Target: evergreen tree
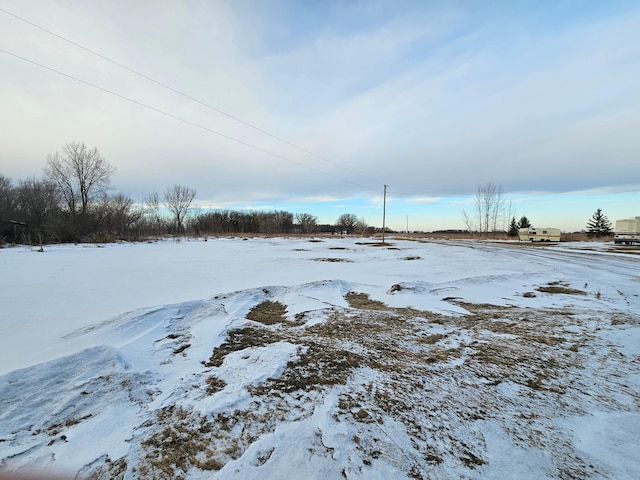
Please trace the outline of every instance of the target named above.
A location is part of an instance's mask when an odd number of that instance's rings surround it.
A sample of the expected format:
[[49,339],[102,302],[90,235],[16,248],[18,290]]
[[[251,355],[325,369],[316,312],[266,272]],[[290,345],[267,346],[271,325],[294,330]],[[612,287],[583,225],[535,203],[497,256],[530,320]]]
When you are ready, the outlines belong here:
[[508,236],[514,237],[518,235],[518,224],[516,221],[515,217],[513,217],[510,223],[508,233],[507,231]]
[[599,207],[587,224],[587,232],[588,236],[597,238],[610,235],[612,232],[612,224],[606,216],[602,214],[602,211]]
[[529,228],[531,227],[531,223],[530,222],[527,218],[526,216],[522,216],[518,223],[518,229],[523,228]]

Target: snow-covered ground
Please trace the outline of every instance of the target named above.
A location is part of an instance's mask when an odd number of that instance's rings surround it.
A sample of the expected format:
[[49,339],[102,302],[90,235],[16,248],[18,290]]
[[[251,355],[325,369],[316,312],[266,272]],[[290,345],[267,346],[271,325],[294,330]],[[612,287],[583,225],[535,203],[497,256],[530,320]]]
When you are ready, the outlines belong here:
[[638,479],[640,470],[640,256],[599,243],[540,246],[472,241],[412,241],[393,238],[385,247],[365,239],[259,239],[224,238],[218,239],[95,246],[48,246],[41,252],[25,247],[0,249],[0,473],[59,474],[68,478],[320,478],[324,479],[453,478],[597,478]]

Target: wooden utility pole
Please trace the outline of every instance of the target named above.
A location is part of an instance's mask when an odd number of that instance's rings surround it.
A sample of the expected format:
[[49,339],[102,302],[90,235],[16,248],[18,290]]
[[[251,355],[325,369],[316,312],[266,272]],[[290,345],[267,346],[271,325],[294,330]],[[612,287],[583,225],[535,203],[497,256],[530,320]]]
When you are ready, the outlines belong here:
[[386,220],[386,194],[387,186],[385,183],[384,187],[383,202],[383,216],[382,237],[382,242],[383,244],[385,240]]

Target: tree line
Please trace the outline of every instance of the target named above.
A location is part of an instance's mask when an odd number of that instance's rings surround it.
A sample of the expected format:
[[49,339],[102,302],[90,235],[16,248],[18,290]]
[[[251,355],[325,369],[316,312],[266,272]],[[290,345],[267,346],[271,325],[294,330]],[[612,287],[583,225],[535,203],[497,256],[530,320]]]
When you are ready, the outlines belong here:
[[142,203],[137,203],[124,193],[111,193],[111,179],[115,169],[95,147],[89,149],[84,143],[72,142],[63,146],[61,150],[47,157],[42,178],[21,179],[17,183],[0,173],[0,246],[3,242],[33,244],[42,244],[58,242],[103,242],[121,240],[138,240],[153,235],[192,233],[198,235],[232,234],[351,233],[364,231],[368,225],[353,214],[341,214],[335,224],[319,224],[317,217],[307,213],[292,213],[284,211],[267,211],[201,210],[192,206],[197,193],[194,189],[178,184],[169,187],[162,193],[154,192],[146,195]]
[[[534,228],[527,217],[523,215],[517,222],[515,212],[511,202],[507,203],[502,187],[490,181],[484,185],[479,185],[474,198],[473,209],[471,213],[463,209],[462,218],[468,232],[475,232],[486,235],[506,232],[508,236],[514,237],[518,236],[518,230],[525,228]],[[609,236],[613,233],[612,224],[599,207],[588,221],[585,230],[588,236],[598,238]]]
[[[5,242],[33,244],[60,242],[103,242],[121,240],[137,240],[153,235],[193,233],[197,235],[234,234],[250,234],[329,233],[352,234],[373,233],[377,230],[367,226],[365,221],[350,213],[341,214],[334,224],[319,225],[316,217],[307,213],[292,213],[284,211],[248,211],[216,210],[202,211],[192,206],[197,192],[193,189],[179,184],[169,187],[161,194],[156,192],[146,195],[142,203],[137,203],[124,193],[111,193],[111,177],[116,170],[95,147],[89,149],[84,143],[72,142],[63,146],[61,151],[48,156],[43,171],[42,178],[26,178],[15,183],[0,172],[0,245]],[[504,232],[517,237],[518,229],[532,226],[527,217],[523,215],[518,222],[511,202],[507,203],[501,186],[489,182],[478,187],[472,213],[462,212],[467,231],[485,234]],[[611,224],[599,208],[588,223],[586,230],[590,236],[601,237],[611,234]]]

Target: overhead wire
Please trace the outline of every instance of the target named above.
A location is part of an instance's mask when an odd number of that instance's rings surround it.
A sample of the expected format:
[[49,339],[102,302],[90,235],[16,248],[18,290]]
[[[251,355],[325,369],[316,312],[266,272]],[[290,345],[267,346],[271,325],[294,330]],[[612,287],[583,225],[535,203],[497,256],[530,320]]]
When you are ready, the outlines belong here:
[[305,153],[374,183],[380,185],[383,183],[342,165],[285,139],[269,132],[244,120],[185,93],[123,64],[104,55],[45,28],[18,15],[0,7],[0,11],[70,44],[147,80],[152,82],[187,99],[212,110],[272,138],[297,149]]
[[1,52],[55,73],[101,91],[120,98],[153,111],[198,128],[243,145],[269,155],[322,174],[360,187],[368,190],[377,191],[372,188],[342,177],[327,172],[294,160],[285,156],[265,149],[240,139],[225,134],[200,124],[196,123],[142,102],[79,78],[43,64],[6,50],[0,49]]

